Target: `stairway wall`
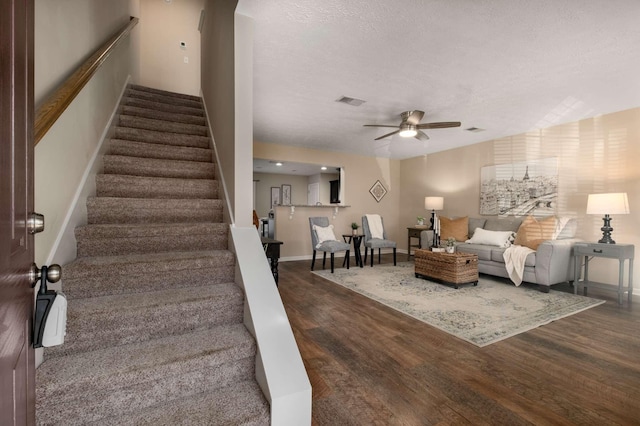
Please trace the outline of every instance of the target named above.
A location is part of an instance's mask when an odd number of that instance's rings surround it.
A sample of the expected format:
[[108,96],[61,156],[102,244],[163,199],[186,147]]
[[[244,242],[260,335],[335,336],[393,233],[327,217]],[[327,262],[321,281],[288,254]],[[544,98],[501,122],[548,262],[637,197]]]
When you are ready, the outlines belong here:
[[[75,116],[82,116],[81,109],[92,103],[91,95],[96,95],[95,90],[80,94],[49,132],[36,147],[35,164],[35,199],[36,211],[45,215],[45,232],[36,235],[36,261],[37,265],[54,263],[65,264],[76,258],[76,243],[74,232],[76,227],[87,223],[86,199],[96,193],[96,175],[102,171],[102,157],[108,148],[106,143],[113,135],[118,113],[119,105],[129,82],[129,76],[123,80],[118,93],[109,104],[109,115],[102,128],[96,125],[100,132],[94,139],[82,140],[83,146],[78,146],[81,138],[89,137],[78,131]],[[75,126],[77,134],[72,138],[78,141],[71,146],[64,146],[65,137],[70,138],[58,126],[62,126],[70,132]],[[70,164],[75,162],[85,167],[72,173],[69,169],[74,169]],[[49,133],[59,138],[47,145]],[[62,152],[55,151],[56,142]],[[91,79],[85,90],[93,83]],[[56,290],[56,284],[51,287]],[[55,171],[50,169],[55,166]],[[94,140],[94,144],[89,143]]]

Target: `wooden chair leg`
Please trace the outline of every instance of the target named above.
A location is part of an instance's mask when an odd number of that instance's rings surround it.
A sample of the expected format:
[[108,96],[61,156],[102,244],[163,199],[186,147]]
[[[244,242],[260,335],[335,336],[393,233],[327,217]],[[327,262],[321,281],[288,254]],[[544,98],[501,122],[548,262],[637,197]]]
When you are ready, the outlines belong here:
[[397,266],[396,261],[396,249],[394,246],[393,251],[393,256],[394,266]]
[[363,262],[363,264],[366,264],[367,262],[367,258],[368,248],[369,247],[365,246],[365,252]]
[[331,269],[331,273],[334,273],[334,254],[335,253],[331,252],[330,257]]
[[314,269],[314,266],[316,258],[316,252],[314,249],[313,254],[311,267],[311,271],[315,270]]
[[379,248],[378,253],[378,260],[379,262],[377,263],[381,264],[381,248]]
[[373,267],[375,254],[374,249],[375,248],[371,248],[370,266]]
[[325,269],[326,259],[326,252],[323,252],[323,269]]

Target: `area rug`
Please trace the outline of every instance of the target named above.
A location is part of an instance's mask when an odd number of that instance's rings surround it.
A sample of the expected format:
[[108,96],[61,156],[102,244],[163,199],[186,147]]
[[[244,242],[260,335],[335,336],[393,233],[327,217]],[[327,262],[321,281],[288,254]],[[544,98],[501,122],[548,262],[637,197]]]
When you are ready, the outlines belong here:
[[552,290],[548,293],[542,293],[534,286],[515,286],[506,281],[482,275],[477,286],[463,285],[459,289],[415,277],[413,262],[401,262],[398,266],[376,265],[362,268],[336,269],[334,275],[328,270],[313,271],[318,275],[406,314],[473,344],[482,347],[599,305],[606,301]]

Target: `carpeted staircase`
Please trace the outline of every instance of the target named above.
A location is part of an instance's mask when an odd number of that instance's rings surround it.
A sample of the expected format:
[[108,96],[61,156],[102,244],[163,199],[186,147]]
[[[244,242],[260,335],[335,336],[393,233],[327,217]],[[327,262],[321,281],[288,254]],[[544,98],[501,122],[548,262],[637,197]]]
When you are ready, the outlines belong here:
[[164,425],[187,424],[228,425],[241,424],[258,425],[269,424],[269,406],[255,380],[255,341],[243,325],[244,295],[234,281],[235,257],[228,249],[228,225],[222,222],[222,204],[202,104],[200,98],[130,85],[124,97],[114,139],[110,141],[109,153],[103,157],[104,172],[96,177],[97,195],[87,201],[88,225],[76,229],[78,259],[63,267],[63,291],[68,298],[67,334],[64,345],[46,349],[44,362],[37,370],[37,424]]

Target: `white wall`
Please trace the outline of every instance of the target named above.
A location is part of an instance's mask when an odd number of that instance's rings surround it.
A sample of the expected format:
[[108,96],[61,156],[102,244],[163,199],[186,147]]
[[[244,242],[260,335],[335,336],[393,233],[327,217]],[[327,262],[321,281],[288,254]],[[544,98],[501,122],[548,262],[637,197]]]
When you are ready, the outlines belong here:
[[[125,40],[109,58],[35,148],[35,210],[45,215],[45,232],[36,235],[35,259],[39,265],[51,260],[59,261],[51,258],[66,218],[71,212],[73,200],[91,160],[94,156],[130,70],[129,41]],[[37,105],[89,55],[129,21],[129,0],[117,0],[106,2],[99,0],[35,0],[35,39],[34,68],[35,101]]]
[[[200,95],[201,49],[200,33],[198,27],[201,11],[204,7],[204,0],[175,0],[168,3],[162,0],[138,0],[140,13],[140,28],[139,73],[138,83],[145,86],[187,94]],[[181,49],[180,44],[181,40],[186,43],[186,49]],[[184,57],[189,58],[186,64]]]

